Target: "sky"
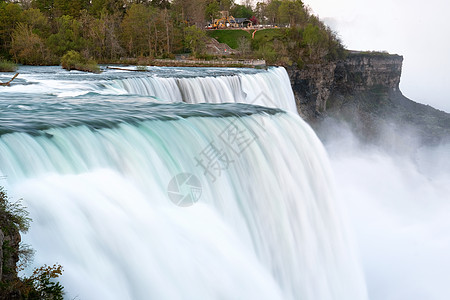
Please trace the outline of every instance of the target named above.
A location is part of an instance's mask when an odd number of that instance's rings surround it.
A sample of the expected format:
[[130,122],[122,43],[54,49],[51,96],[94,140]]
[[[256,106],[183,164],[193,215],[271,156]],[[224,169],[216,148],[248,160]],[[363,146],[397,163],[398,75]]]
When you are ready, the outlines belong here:
[[305,4],[309,6],[316,15],[338,33],[347,48],[353,50],[375,50],[398,54],[404,57],[402,77],[400,87],[404,95],[414,101],[430,105],[439,109],[450,112],[450,24],[447,20],[450,9],[450,1],[438,0],[419,1],[415,0],[380,0],[376,1],[362,0],[304,0]]
[[404,57],[402,77],[400,87],[404,95],[417,102],[427,104],[450,113],[450,53],[450,22],[446,21],[450,10],[450,1],[442,0],[429,0],[425,1],[411,0],[313,0],[303,0],[319,18],[337,32],[347,48],[353,50],[368,50],[387,51],[393,54],[398,54]]

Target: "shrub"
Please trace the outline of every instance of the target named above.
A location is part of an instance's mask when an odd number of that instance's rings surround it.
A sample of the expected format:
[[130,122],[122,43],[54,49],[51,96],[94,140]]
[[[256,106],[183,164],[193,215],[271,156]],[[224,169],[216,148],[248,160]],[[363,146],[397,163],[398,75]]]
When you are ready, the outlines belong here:
[[148,71],[148,70],[147,66],[139,65],[137,67],[136,65],[136,70],[139,71],[144,72]]
[[0,260],[3,273],[0,279],[0,299],[34,299],[63,300],[64,288],[56,279],[62,274],[63,270],[62,266],[58,264],[51,266],[45,265],[39,268],[35,268],[31,276],[22,278],[17,278],[17,259],[20,259],[19,271],[31,261],[34,251],[30,246],[22,244],[18,245],[12,241],[11,236],[17,236],[19,232],[26,232],[29,228],[31,220],[27,211],[20,201],[12,202],[11,203],[3,187],[0,187],[0,230],[5,234],[5,239],[1,247],[3,251],[3,255]]
[[17,70],[17,65],[15,63],[5,60],[0,60],[0,72],[13,72]]
[[0,229],[8,233],[16,231],[27,232],[29,228],[31,220],[28,215],[29,215],[25,207],[20,200],[14,202],[10,202],[8,197],[2,186],[0,188]]
[[89,60],[83,57],[79,52],[73,50],[69,50],[61,59],[61,63],[63,68],[70,71],[71,70],[77,70],[87,72],[100,73],[100,69],[97,63],[93,60]]
[[22,296],[27,299],[40,299],[63,300],[64,290],[63,286],[59,282],[53,281],[62,274],[63,270],[62,266],[58,264],[54,264],[53,266],[49,266],[45,265],[39,268],[34,269],[33,274],[29,277],[23,279],[24,284],[24,288],[22,291]]

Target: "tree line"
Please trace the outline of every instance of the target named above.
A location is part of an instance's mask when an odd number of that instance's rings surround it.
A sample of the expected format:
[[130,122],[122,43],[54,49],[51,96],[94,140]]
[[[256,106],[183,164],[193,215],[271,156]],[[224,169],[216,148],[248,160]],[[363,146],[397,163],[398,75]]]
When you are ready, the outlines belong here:
[[[59,64],[62,56],[71,51],[76,51],[87,59],[94,59],[99,62],[116,62],[124,58],[136,58],[140,57],[161,58],[173,57],[177,53],[190,52],[198,56],[204,54],[206,37],[205,28],[206,23],[219,18],[221,11],[228,11],[235,17],[250,18],[254,23],[278,25],[284,33],[270,43],[278,43],[275,48],[290,57],[295,54],[294,62],[301,56],[303,60],[334,59],[342,46],[337,36],[315,16],[310,13],[308,8],[299,0],[271,0],[258,3],[254,6],[237,4],[232,0],[73,0],[30,0],[8,1],[1,0],[0,5],[0,56],[24,64],[38,65]],[[268,46],[252,43],[249,51],[243,51],[244,56],[265,56],[261,49]]]

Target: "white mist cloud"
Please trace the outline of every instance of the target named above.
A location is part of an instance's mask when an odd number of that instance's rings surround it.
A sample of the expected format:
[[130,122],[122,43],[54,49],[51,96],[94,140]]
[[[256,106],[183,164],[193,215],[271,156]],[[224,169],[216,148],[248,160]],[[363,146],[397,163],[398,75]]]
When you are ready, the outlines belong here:
[[450,27],[447,20],[450,9],[450,2],[440,0],[418,1],[399,0],[393,1],[388,0],[372,1],[364,0],[360,1],[352,0],[335,1],[329,0],[305,0],[304,2],[311,7],[314,12],[331,27],[338,32],[344,43],[348,48],[356,50],[376,50],[399,54],[404,56],[403,72],[401,83],[401,89],[405,95],[415,101],[431,105],[439,109],[450,112],[450,61],[448,57],[450,53]]
[[362,261],[371,300],[419,300],[428,299],[439,300],[450,299],[450,286],[448,282],[450,275],[450,221],[448,217],[450,213],[450,164],[448,160],[450,144],[432,148],[420,149],[411,157],[389,154],[378,149],[359,144],[345,128],[339,128],[340,134],[325,143],[329,152],[337,186],[338,199],[346,211],[349,222],[354,230]]

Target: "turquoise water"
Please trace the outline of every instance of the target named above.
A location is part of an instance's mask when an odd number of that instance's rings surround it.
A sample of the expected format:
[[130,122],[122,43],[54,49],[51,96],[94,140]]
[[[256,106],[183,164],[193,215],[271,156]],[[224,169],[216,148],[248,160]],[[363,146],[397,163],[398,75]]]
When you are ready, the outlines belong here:
[[[266,71],[227,69],[154,69],[155,74],[145,74],[108,71],[100,75],[67,72],[55,67],[21,69],[21,78],[10,87],[0,90],[0,174],[12,198],[23,198],[33,219],[31,229],[22,239],[36,249],[35,265],[61,263],[66,271],[60,280],[65,287],[67,299],[205,299],[367,299],[367,294],[359,263],[355,258],[339,210],[336,206],[327,155],[322,145],[312,130],[296,113],[292,91],[284,69],[278,68]],[[191,205],[175,205],[174,196],[192,197]],[[190,183],[176,180],[181,174],[197,179]],[[213,99],[212,103],[202,103],[205,97]]]

